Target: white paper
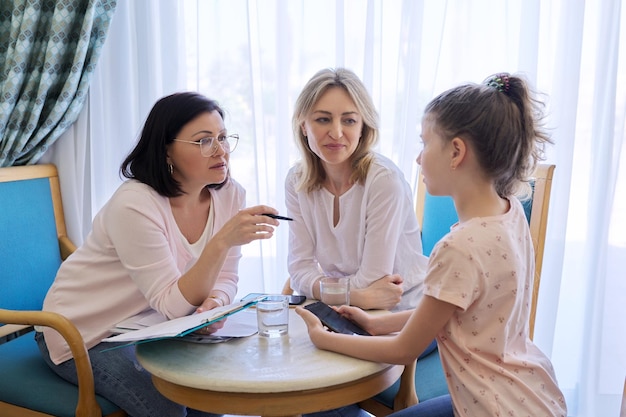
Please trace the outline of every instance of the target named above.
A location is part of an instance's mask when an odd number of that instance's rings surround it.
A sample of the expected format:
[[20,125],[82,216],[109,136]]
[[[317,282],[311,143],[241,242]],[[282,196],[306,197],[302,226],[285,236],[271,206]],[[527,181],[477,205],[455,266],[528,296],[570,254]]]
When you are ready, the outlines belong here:
[[223,327],[211,335],[213,336],[224,337],[247,337],[257,333],[258,329],[256,318],[256,311],[244,310],[228,317],[225,322],[224,327]]
[[151,326],[161,323],[167,320],[165,316],[158,312],[154,310],[150,309],[130,318],[119,323],[116,326],[112,331],[115,333],[125,333],[129,331],[142,329]]
[[[159,338],[176,337],[189,330],[210,322],[216,321],[221,317],[235,317],[229,315],[255,303],[259,300],[253,300],[251,301],[239,302],[200,313],[161,322],[136,330],[129,331],[118,335],[103,339],[104,342],[129,342]],[[152,314],[142,313],[116,326],[120,329],[122,324],[128,327],[139,322],[149,322],[155,318]],[[238,320],[234,320],[233,325],[237,324]]]

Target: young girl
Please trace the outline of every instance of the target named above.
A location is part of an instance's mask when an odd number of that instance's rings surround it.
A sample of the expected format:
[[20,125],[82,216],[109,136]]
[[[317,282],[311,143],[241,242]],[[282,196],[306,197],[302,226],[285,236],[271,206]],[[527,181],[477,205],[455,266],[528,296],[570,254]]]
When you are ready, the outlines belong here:
[[418,157],[428,191],[434,195],[451,195],[460,220],[432,251],[425,283],[424,296],[414,311],[406,311],[380,316],[372,316],[355,307],[340,307],[339,312],[360,324],[372,334],[399,333],[385,337],[364,337],[336,334],[326,331],[317,318],[302,308],[296,309],[308,325],[310,338],[317,347],[373,361],[401,364],[411,363],[435,336],[451,396],[424,402],[395,414],[405,416],[566,416],[566,406],[549,359],[530,341],[528,321],[534,270],[533,246],[522,206],[514,195],[529,189],[528,177],[543,154],[543,146],[551,140],[539,125],[539,103],[533,99],[524,79],[507,74],[498,74],[488,78],[483,85],[468,84],[446,91],[431,102],[426,108],[422,123],[423,150]]

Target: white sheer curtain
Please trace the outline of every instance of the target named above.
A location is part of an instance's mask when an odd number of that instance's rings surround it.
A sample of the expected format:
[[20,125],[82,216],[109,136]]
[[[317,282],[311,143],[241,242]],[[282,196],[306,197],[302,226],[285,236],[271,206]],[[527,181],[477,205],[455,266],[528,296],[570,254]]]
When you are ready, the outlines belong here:
[[[265,0],[157,1],[143,0],[119,3],[90,93],[89,105],[72,131],[67,133],[47,156],[60,166],[66,211],[70,211],[70,233],[77,242],[89,231],[91,218],[120,183],[118,167],[136,138],[148,110],[157,98],[176,90],[196,90],[220,101],[227,111],[227,128],[243,137],[231,158],[233,175],[248,189],[248,204],[267,203],[283,211],[283,178],[297,156],[291,133],[290,119],[294,100],[309,76],[322,67],[348,66],[360,75],[370,90],[381,115],[382,134],[378,150],[395,160],[414,184],[421,110],[434,95],[463,81],[479,82],[492,72],[523,72],[539,91],[546,93],[548,120],[556,144],[549,149],[549,162],[556,163],[535,340],[552,358],[561,387],[566,393],[571,417],[617,416],[625,377],[626,255],[626,184],[624,138],[626,123],[626,22],[626,11],[619,0],[508,0],[459,0],[437,1],[391,0]],[[282,226],[272,241],[245,246],[239,295],[254,291],[279,291],[286,277],[287,224]]]

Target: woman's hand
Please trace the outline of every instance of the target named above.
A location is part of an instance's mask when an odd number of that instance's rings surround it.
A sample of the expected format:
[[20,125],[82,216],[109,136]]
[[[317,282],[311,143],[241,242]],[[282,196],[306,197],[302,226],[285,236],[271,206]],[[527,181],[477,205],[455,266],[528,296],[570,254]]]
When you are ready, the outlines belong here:
[[208,297],[207,297],[201,305],[196,309],[196,313],[202,313],[202,312],[211,310],[215,308],[222,307],[224,302],[224,300],[220,298]]
[[204,327],[193,333],[195,333],[203,335],[209,335],[214,333],[224,327],[227,318],[225,318],[221,320]]
[[383,309],[388,310],[394,308],[401,300],[403,292],[403,280],[401,276],[397,274],[387,275],[374,282],[367,287],[362,289],[357,289],[351,290],[351,304],[366,309]]
[[229,247],[247,244],[255,240],[262,239],[270,239],[273,235],[274,227],[279,225],[279,221],[268,216],[262,215],[265,213],[278,214],[277,210],[268,206],[260,205],[241,210],[227,222],[224,225],[216,234],[213,239],[220,239]]
[[[214,309],[222,306],[220,299],[209,297],[196,309],[196,313],[200,313]],[[202,328],[195,332],[202,335],[208,335],[214,333],[225,325],[226,319],[225,317],[224,319],[217,322],[213,323],[208,326]]]
[[[273,235],[274,227],[279,225],[279,221],[263,214],[277,214],[277,210],[268,206],[261,205],[243,209],[229,219],[212,237],[207,243],[195,264],[178,279],[178,286],[185,299],[191,304],[196,305],[203,304],[203,310],[212,308],[212,306],[205,306],[206,298],[211,292],[220,278],[221,271],[227,259],[229,251],[234,247],[244,245],[258,239],[270,239]],[[229,275],[234,275],[234,271],[230,270]]]

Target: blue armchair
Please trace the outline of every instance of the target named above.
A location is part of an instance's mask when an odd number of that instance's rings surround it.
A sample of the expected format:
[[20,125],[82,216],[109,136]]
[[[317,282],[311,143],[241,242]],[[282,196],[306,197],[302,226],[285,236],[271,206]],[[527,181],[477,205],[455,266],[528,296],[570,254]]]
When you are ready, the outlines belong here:
[[[62,261],[74,251],[76,246],[67,238],[57,171],[53,165],[33,165],[31,166],[0,168],[0,286],[0,371],[0,415],[4,417],[45,416],[68,417],[76,416],[92,417],[106,415],[112,417],[123,417],[127,414],[114,404],[95,394],[93,376],[87,351],[80,333],[71,322],[59,314],[41,311],[43,300]],[[79,383],[78,387],[58,377],[45,363],[41,357],[32,332],[34,325],[52,327],[64,336],[69,344],[76,362]]]

